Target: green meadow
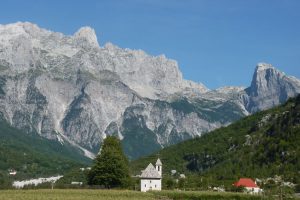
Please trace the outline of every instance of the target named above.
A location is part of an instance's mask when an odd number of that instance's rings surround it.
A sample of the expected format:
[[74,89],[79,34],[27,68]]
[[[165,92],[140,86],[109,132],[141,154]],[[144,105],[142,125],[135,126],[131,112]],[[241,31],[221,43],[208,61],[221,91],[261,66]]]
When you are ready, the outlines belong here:
[[43,190],[0,190],[0,200],[152,200],[156,199],[161,200],[223,200],[259,200],[263,199],[267,200],[272,199],[267,197],[259,196],[234,193],[202,192],[194,192],[172,191],[168,191],[152,192],[144,193],[135,191],[117,190],[102,190],[80,189],[61,189],[47,190],[41,189]]
[[148,193],[144,193],[131,191],[119,190],[82,190],[72,189],[74,190],[68,189],[56,189],[54,190],[6,190],[0,191],[0,200],[152,200],[156,199],[154,194]]

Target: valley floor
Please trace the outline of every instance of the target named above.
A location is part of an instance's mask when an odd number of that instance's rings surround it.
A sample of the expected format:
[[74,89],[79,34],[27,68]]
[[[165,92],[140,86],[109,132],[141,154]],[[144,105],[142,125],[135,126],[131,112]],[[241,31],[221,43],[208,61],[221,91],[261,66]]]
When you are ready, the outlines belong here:
[[72,189],[64,189],[46,190],[4,190],[0,191],[0,200],[152,200],[156,199],[161,200],[186,200],[190,199],[195,200],[219,200],[224,199],[233,200],[237,199],[242,200],[259,200],[263,199],[267,200],[270,199],[261,196],[257,196],[241,194],[237,193],[228,193],[206,192],[192,192],[172,191],[168,191],[145,193],[132,191],[120,190],[104,190]]
[[6,190],[0,191],[0,200],[152,200],[156,199],[154,194],[148,193],[144,193],[131,191],[119,190],[121,191],[115,190],[92,190],[64,189],[46,190]]

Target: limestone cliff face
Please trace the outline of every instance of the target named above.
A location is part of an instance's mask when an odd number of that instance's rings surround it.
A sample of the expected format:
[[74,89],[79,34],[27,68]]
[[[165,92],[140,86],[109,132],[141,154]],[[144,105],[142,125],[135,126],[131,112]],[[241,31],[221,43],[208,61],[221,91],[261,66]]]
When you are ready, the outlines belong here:
[[[122,49],[110,43],[100,47],[94,30],[88,27],[83,27],[72,36],[68,36],[43,29],[32,23],[20,23],[0,25],[0,117],[14,126],[29,132],[35,132],[49,139],[66,140],[76,146],[85,150],[87,156],[92,156],[91,152],[97,153],[103,139],[108,135],[116,135],[121,139],[126,152],[132,159],[152,152],[158,149],[202,134],[218,127],[226,125],[248,114],[280,103],[299,92],[299,80],[281,75],[274,69],[275,73],[270,73],[265,70],[266,74],[257,73],[250,88],[227,87],[211,91],[201,84],[190,81],[184,80],[176,62],[163,56],[152,57],[141,50]],[[264,103],[267,98],[275,98],[269,102]],[[280,89],[270,89],[279,85]]]
[[[164,56],[153,57],[140,50],[122,49],[109,43],[102,47],[99,46],[94,30],[88,27],[83,27],[72,36],[68,36],[42,29],[35,25],[28,22],[5,25],[0,25],[0,83],[1,91],[0,107],[1,117],[14,126],[29,132],[36,132],[50,139],[65,139],[93,152],[97,152],[102,140],[109,134],[117,134],[121,138],[127,138],[122,131],[126,129],[122,126],[128,118],[126,114],[129,109],[144,105],[144,110],[140,113],[145,119],[146,125],[155,135],[154,142],[161,147],[170,143],[163,134],[168,135],[168,132],[157,135],[155,129],[161,124],[160,119],[167,121],[179,130],[173,137],[181,137],[181,132],[190,132],[191,128],[183,123],[178,117],[184,118],[180,113],[172,115],[172,108],[165,108],[166,114],[155,108],[155,102],[160,99],[164,101],[172,94],[187,90],[197,90],[198,94],[208,91],[203,85],[184,80],[176,62],[168,59]],[[201,124],[197,116],[194,120],[205,130],[215,126],[207,123]],[[199,130],[189,134],[194,135],[202,134]]]
[[248,95],[245,107],[251,112],[256,112],[260,110],[264,110],[285,102],[289,98],[294,96],[300,93],[300,81],[294,77],[286,75],[275,68],[272,65],[264,63],[259,63],[256,68],[251,85],[246,91]]

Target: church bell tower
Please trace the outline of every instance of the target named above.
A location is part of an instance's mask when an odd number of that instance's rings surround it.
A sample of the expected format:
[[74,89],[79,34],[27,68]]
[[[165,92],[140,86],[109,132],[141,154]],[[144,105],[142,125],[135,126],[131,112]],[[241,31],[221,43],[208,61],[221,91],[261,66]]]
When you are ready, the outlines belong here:
[[160,159],[158,158],[155,165],[156,165],[156,169],[162,177],[162,163]]

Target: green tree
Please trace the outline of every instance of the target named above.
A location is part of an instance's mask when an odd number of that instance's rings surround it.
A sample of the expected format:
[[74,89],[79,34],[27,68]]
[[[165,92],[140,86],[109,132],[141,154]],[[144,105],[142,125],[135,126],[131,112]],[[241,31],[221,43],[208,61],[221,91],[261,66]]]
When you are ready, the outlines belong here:
[[165,185],[167,189],[174,189],[174,188],[176,184],[176,183],[173,178],[167,177],[169,178],[165,178],[164,182],[165,180]]
[[104,141],[99,155],[95,158],[93,166],[88,175],[88,184],[93,185],[100,185],[106,188],[114,188],[119,187],[124,188],[130,186],[131,180],[129,173],[129,164],[127,159],[122,150],[120,140],[113,136],[108,136]]
[[185,189],[186,180],[184,178],[180,178],[178,182],[178,188],[183,189]]

